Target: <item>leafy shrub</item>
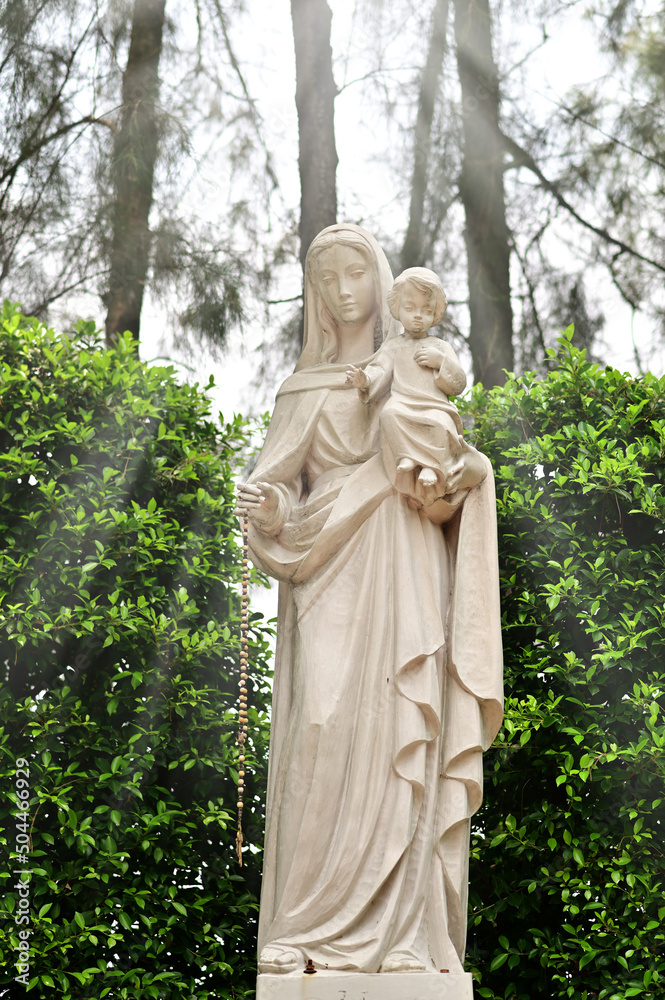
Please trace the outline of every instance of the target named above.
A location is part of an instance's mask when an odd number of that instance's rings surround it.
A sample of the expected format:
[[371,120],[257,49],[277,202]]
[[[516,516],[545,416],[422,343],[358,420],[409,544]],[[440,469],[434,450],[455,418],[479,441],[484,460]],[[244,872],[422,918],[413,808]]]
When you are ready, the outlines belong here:
[[479,997],[533,1000],[623,1000],[628,997],[661,998],[665,983],[665,379],[631,377],[590,364],[570,343],[571,329],[564,336],[557,366],[544,380],[532,374],[510,379],[504,388],[474,396],[475,443],[491,458],[497,476],[507,704],[506,726],[495,749],[487,755],[486,796],[472,840],[470,958],[480,980]]
[[[12,856],[2,878],[0,949],[6,984],[15,978],[22,929],[28,928],[30,997],[232,997],[253,992],[255,931],[267,745],[268,649],[265,626],[252,619],[250,658],[254,664],[245,835],[252,845],[240,870],[234,856],[237,750],[234,745],[239,674],[239,583],[242,554],[237,544],[230,471],[236,452],[246,444],[242,420],[213,424],[206,396],[196,388],[178,384],[171,369],[142,365],[129,338],[112,351],[101,348],[90,324],[82,324],[75,339],[59,336],[4,305],[0,343],[0,701],[3,797],[0,803],[1,839]],[[21,924],[21,859],[29,836],[29,922]],[[15,983],[0,993],[13,998],[21,987]],[[15,812],[27,795],[28,811]]]

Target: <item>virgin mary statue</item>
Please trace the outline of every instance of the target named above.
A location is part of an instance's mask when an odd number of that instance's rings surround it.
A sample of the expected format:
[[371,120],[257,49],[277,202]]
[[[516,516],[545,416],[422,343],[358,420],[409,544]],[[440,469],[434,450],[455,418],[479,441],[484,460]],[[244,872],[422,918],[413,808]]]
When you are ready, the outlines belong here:
[[415,477],[403,496],[388,479],[381,460],[379,434],[380,403],[365,403],[346,380],[347,367],[367,365],[383,340],[401,333],[385,302],[393,279],[384,253],[368,232],[350,224],[326,228],[311,244],[306,262],[304,344],[296,370],[280,388],[266,440],[251,481],[239,487],[238,511],[249,514],[251,555],[256,565],[280,581],[278,639],[273,702],[265,856],[259,932],[259,971],[289,974],[311,961],[315,968],[352,972],[462,972],[466,930],[469,821],[482,799],[482,751],[491,744],[501,721],[502,680],[493,477],[487,459],[467,444],[449,472],[445,497],[429,497]]

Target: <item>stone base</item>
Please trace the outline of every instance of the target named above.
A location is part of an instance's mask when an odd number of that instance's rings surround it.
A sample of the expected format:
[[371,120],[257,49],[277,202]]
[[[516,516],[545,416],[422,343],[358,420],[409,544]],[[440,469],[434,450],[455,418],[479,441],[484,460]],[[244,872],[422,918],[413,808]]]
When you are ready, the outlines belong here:
[[282,975],[270,974],[258,974],[256,1000],[473,1000],[472,975],[468,973],[431,973],[391,973],[365,974],[322,971],[309,975],[299,972]]

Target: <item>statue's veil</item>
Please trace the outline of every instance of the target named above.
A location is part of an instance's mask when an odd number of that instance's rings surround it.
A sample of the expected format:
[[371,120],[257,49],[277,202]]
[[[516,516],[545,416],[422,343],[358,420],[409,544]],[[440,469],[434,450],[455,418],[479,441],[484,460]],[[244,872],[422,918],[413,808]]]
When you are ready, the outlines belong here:
[[363,254],[371,265],[375,280],[379,305],[379,321],[378,340],[382,341],[398,334],[400,326],[391,315],[387,303],[387,296],[393,284],[393,276],[385,254],[373,236],[361,227],[348,223],[342,223],[328,227],[316,236],[308,250],[305,267],[304,310],[304,332],[302,353],[296,366],[296,371],[336,361],[338,347],[335,321],[325,305],[316,285],[315,262],[319,252],[337,243],[352,246]]

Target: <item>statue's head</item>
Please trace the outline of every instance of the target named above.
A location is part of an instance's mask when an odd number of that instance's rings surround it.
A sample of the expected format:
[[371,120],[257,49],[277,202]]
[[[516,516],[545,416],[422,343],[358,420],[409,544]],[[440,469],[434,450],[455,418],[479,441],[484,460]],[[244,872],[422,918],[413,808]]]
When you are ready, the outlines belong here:
[[[392,284],[392,275],[385,255],[374,238],[360,227],[350,224],[341,224],[327,228],[317,235],[309,247],[305,268],[305,317],[303,350],[297,369],[324,363],[335,363],[339,349],[338,329],[343,325],[356,325],[366,322],[375,314],[374,351],[387,336],[395,335],[396,327],[387,307],[387,293]],[[349,281],[343,287],[339,280],[342,276]]]
[[424,295],[431,305],[433,314],[432,325],[436,325],[441,321],[447,307],[447,299],[440,279],[434,271],[423,267],[413,267],[405,270],[396,278],[393,286],[387,297],[389,309],[394,318],[400,319],[400,309],[405,292],[415,289]]

